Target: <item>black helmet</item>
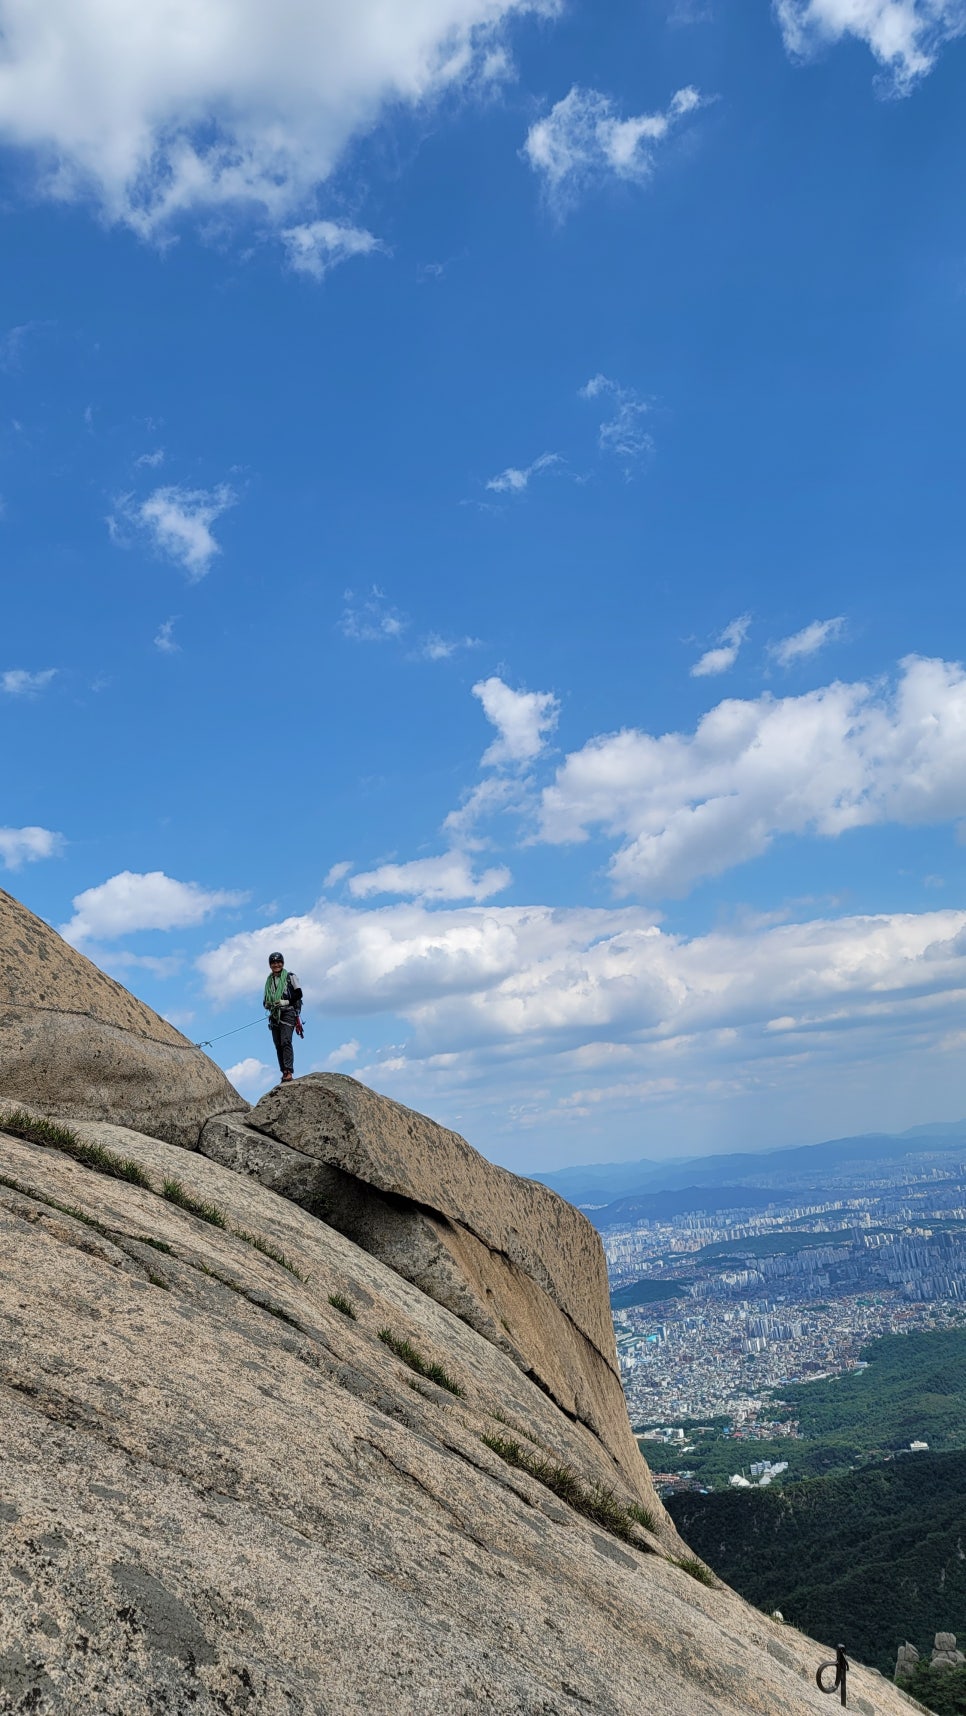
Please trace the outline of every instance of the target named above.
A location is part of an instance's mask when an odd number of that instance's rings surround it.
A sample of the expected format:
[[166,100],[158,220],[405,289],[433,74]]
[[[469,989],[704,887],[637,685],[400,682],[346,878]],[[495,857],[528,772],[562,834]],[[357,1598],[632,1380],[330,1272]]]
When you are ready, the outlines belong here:
[[269,963],[272,964],[277,962],[283,964],[284,964],[284,959],[282,954],[276,951],[271,953],[269,956]]

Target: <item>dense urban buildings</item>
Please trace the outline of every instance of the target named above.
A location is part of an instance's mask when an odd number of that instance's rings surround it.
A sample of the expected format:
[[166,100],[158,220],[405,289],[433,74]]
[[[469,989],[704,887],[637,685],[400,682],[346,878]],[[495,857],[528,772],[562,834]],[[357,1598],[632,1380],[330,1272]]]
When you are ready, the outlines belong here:
[[726,1416],[752,1436],[795,1435],[795,1426],[779,1405],[781,1386],[854,1368],[869,1340],[883,1334],[966,1322],[966,1168],[946,1159],[940,1166],[920,1163],[868,1169],[857,1186],[854,1168],[819,1196],[792,1187],[783,1198],[777,1188],[768,1209],[742,1208],[737,1188],[735,1208],[709,1214],[701,1209],[605,1229],[603,1236],[611,1279],[618,1353],[630,1416],[635,1426],[673,1429],[690,1421]]

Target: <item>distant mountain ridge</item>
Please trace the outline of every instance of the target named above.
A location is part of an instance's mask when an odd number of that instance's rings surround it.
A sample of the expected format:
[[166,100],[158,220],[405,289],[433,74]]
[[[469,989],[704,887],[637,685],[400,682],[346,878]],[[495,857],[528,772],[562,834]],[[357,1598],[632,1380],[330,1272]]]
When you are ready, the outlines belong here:
[[[690,1192],[702,1188],[786,1188],[799,1177],[823,1173],[861,1162],[897,1160],[910,1156],[966,1150],[966,1119],[947,1123],[930,1123],[895,1134],[876,1132],[839,1138],[809,1145],[758,1152],[745,1152],[685,1158],[663,1163],[647,1159],[630,1162],[576,1166],[531,1176],[579,1206],[594,1210],[594,1220],[601,1226],[597,1213],[622,1201],[662,1194]],[[715,1208],[731,1207],[719,1201]],[[660,1213],[678,1213],[669,1208]]]

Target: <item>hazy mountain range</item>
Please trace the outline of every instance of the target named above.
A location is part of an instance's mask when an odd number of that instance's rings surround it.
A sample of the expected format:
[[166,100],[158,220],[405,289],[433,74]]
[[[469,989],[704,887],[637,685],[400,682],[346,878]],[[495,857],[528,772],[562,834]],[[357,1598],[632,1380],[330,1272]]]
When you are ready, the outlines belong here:
[[577,1166],[531,1176],[592,1213],[596,1224],[605,1226],[638,1217],[671,1216],[697,1207],[711,1211],[735,1206],[764,1207],[774,1200],[775,1190],[807,1189],[854,1169],[860,1178],[873,1166],[966,1151],[966,1120],[917,1126],[898,1134],[870,1133],[773,1151],[730,1153],[660,1162],[651,1160]]

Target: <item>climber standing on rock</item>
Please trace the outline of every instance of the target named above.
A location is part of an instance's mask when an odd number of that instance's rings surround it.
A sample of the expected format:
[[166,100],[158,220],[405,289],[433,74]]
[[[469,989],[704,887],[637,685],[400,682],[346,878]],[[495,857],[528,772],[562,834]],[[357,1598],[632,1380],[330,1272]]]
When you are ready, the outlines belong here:
[[268,1021],[277,1055],[282,1082],[291,1082],[294,1076],[293,1033],[304,1036],[300,1017],[303,993],[295,974],[285,969],[283,955],[277,951],[269,955],[270,974],[266,982],[262,1002],[268,1013]]

